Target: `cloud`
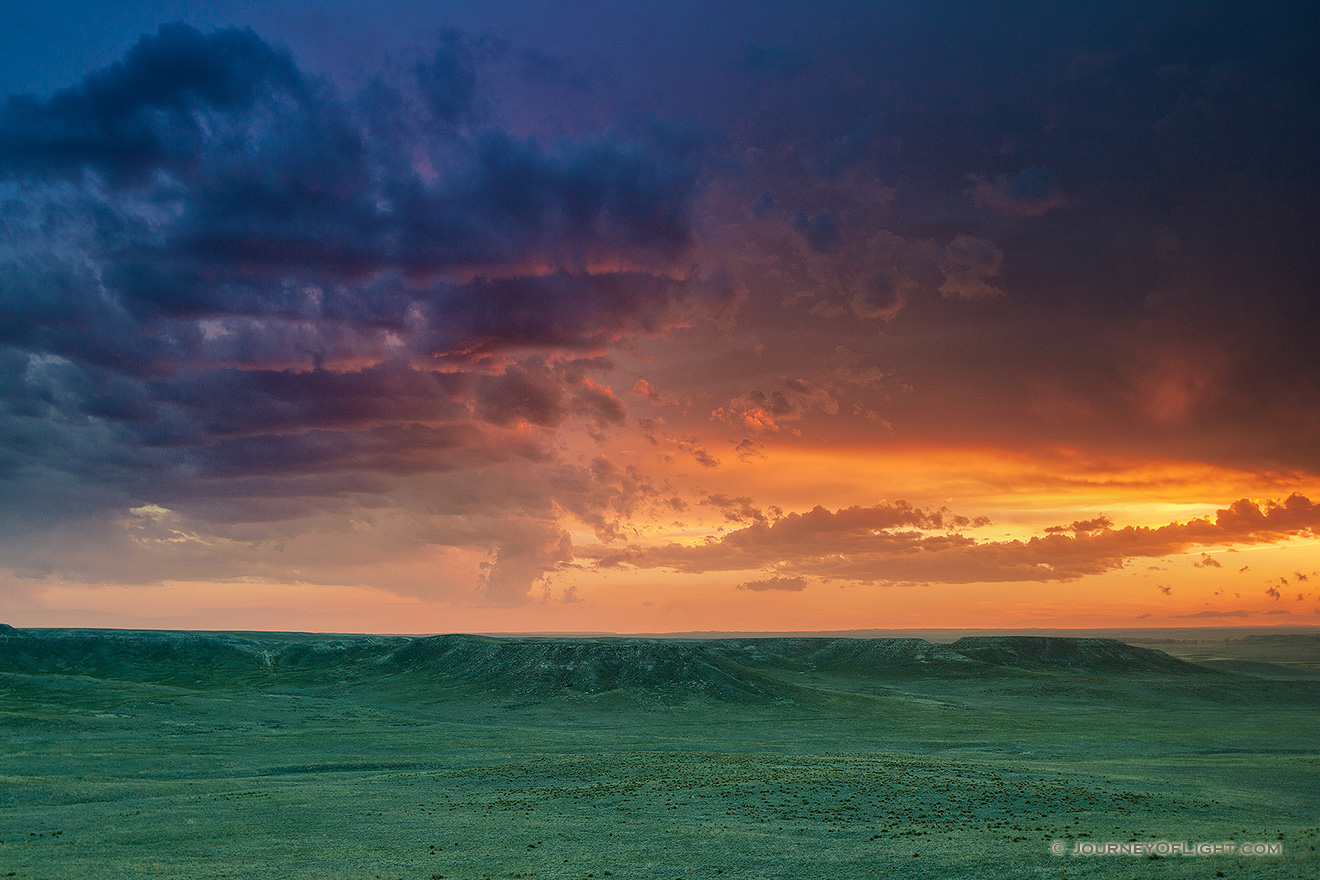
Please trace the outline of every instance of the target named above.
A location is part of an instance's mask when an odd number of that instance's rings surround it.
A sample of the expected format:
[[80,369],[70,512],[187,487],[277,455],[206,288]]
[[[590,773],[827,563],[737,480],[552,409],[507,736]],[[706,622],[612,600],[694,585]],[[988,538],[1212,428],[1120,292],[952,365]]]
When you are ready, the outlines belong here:
[[561,564],[573,560],[573,548],[571,538],[567,532],[554,524],[545,522],[527,523],[523,531],[511,533],[506,530],[501,536],[493,561],[483,564],[483,573],[479,581],[479,588],[486,598],[498,605],[510,605],[525,602],[532,585]]
[[674,395],[662,391],[644,378],[639,378],[630,390],[631,395],[644,399],[657,406],[669,405],[674,406],[682,405],[684,402]]
[[698,445],[697,437],[690,437],[672,436],[667,438],[678,450],[691,456],[700,467],[713,469],[721,466],[720,460],[711,455],[705,448]]
[[830,212],[821,212],[809,217],[800,210],[793,213],[792,224],[795,231],[799,232],[812,250],[821,253],[829,253],[837,250],[842,241],[837,220]]
[[631,336],[658,334],[668,329],[683,305],[691,301],[717,307],[733,295],[713,279],[694,278],[682,283],[661,275],[632,272],[581,274],[559,272],[548,275],[478,279],[466,284],[440,284],[417,291],[411,304],[415,318],[423,322],[415,331],[415,345],[425,355],[449,361],[469,361],[484,356],[536,347],[590,351]]
[[798,577],[774,577],[767,579],[749,581],[738,585],[737,589],[758,592],[771,591],[799,592],[805,590],[808,584],[804,578]]
[[1194,567],[1201,568],[1205,568],[1209,567],[1216,568],[1222,568],[1222,564],[1216,559],[1210,556],[1208,553],[1202,552],[1199,560],[1193,563]]
[[1070,526],[1055,526],[1047,527],[1044,531],[1048,534],[1053,534],[1070,532],[1079,535],[1087,535],[1112,529],[1113,523],[1109,516],[1101,515],[1093,519],[1081,521],[1074,521]]
[[722,493],[707,495],[701,503],[719,509],[727,521],[741,523],[766,523],[767,519],[760,509],[754,505],[752,498],[745,496],[730,496]]
[[1218,611],[1213,610],[1207,610],[1194,613],[1178,615],[1173,615],[1174,617],[1187,619],[1200,618],[1243,618],[1251,616],[1256,612],[1244,610]]
[[[175,23],[143,37],[117,62],[46,98],[11,95],[0,111],[0,421],[3,542],[35,570],[58,571],[63,562],[42,548],[41,529],[72,521],[120,548],[117,518],[155,503],[180,511],[179,534],[196,535],[197,576],[229,576],[267,569],[217,534],[239,522],[307,522],[331,509],[346,519],[316,527],[344,531],[420,479],[483,499],[480,514],[432,514],[421,501],[411,514],[436,527],[419,543],[491,552],[480,590],[497,605],[520,601],[544,575],[573,557],[558,511],[575,511],[605,535],[629,502],[626,475],[564,477],[550,433],[576,421],[597,436],[626,424],[626,406],[600,376],[611,368],[601,349],[632,337],[661,334],[737,297],[727,277],[693,274],[687,264],[702,146],[690,136],[654,122],[627,136],[610,130],[542,140],[504,129],[479,107],[478,53],[462,34],[445,32],[430,55],[352,93],[304,72],[289,52],[244,29],[203,32]],[[130,546],[122,576],[189,575],[158,552]],[[497,465],[519,474],[534,499],[505,492]],[[717,464],[705,450],[692,450],[701,464]]]
[[[11,294],[0,298],[9,343],[141,372],[163,362],[207,357],[214,349],[260,358],[300,330],[309,344],[349,346],[377,354],[386,331],[430,355],[523,345],[586,345],[665,327],[667,310],[686,296],[682,284],[669,279],[673,259],[688,249],[696,169],[691,145],[657,130],[634,142],[609,134],[543,144],[490,127],[467,133],[419,134],[414,120],[379,116],[408,113],[412,105],[380,102],[364,107],[300,73],[287,52],[270,47],[250,31],[199,32],[174,24],[141,39],[123,61],[48,99],[11,98],[0,115],[2,174],[25,188],[5,203],[17,218],[6,230],[20,258],[5,265]],[[419,149],[435,177],[415,171]],[[463,58],[446,56],[447,78]],[[199,323],[223,330],[220,342]]]
[[944,297],[965,300],[978,300],[1002,295],[1003,291],[993,286],[988,280],[999,275],[1003,259],[1002,251],[986,239],[968,235],[958,235],[945,246],[940,261],[940,267],[945,279],[938,289]]
[[973,184],[968,192],[976,205],[986,207],[1003,216],[1011,218],[1040,216],[1055,208],[1062,206],[1066,201],[1048,169],[1042,166],[1032,166],[1013,175],[1001,174],[990,179],[980,174],[968,175]]
[[476,87],[473,52],[461,33],[452,30],[441,33],[440,44],[430,56],[417,63],[415,70],[418,88],[428,110],[436,121],[451,124],[467,121],[473,116]]
[[[700,444],[699,438],[690,435],[672,434],[664,430],[665,420],[658,417],[638,419],[637,425],[642,435],[652,446],[670,446],[679,452],[692,458],[699,467],[712,469],[720,467],[722,462]],[[665,452],[664,457],[666,461],[673,461],[673,455]],[[633,393],[637,394],[637,386],[634,386]]]
[[849,302],[853,311],[858,318],[891,321],[903,310],[918,291],[919,284],[912,278],[881,270],[861,275],[856,284],[856,291]]
[[[582,467],[545,455],[535,460],[496,445],[503,432],[494,432],[482,457],[476,451],[484,444],[465,441],[434,451],[444,439],[419,433],[409,453],[419,461],[415,468],[401,468],[398,439],[385,437],[368,446],[369,433],[315,432],[301,447],[271,441],[242,451],[254,459],[305,450],[307,465],[281,457],[263,470],[246,462],[221,478],[178,471],[156,485],[133,485],[150,500],[131,509],[107,510],[99,497],[82,512],[71,512],[61,502],[53,519],[39,501],[27,504],[28,528],[5,522],[0,549],[8,567],[27,576],[112,584],[245,579],[252,582],[360,583],[365,573],[394,594],[509,606],[537,597],[553,574],[573,566],[576,554],[563,520],[570,516],[588,525],[603,543],[636,536],[629,523],[663,512],[673,516],[672,499],[635,468],[619,466],[602,456]],[[37,487],[15,486],[27,498],[68,484],[57,475],[47,475]],[[358,449],[319,448],[347,438],[364,445]],[[441,471],[429,457],[449,457]]]
[[773,193],[770,189],[764,189],[750,207],[751,212],[758,218],[765,218],[779,207]]
[[519,487],[524,504],[546,504],[556,506],[590,526],[600,541],[608,544],[624,538],[631,520],[660,510],[670,514],[682,508],[683,502],[655,486],[650,478],[634,465],[621,466],[604,455],[598,455],[585,467],[558,462],[531,481]]
[[[840,318],[850,314],[857,318],[890,323],[924,291],[933,291],[941,276],[942,249],[935,239],[903,237],[882,229],[864,238],[840,235],[838,242],[818,242],[819,246],[800,251],[794,277],[800,287],[792,296],[804,304],[810,304],[809,314],[823,318]],[[805,218],[795,225],[799,232],[807,228]]]
[[813,408],[830,415],[838,412],[838,401],[830,391],[802,379],[785,379],[780,387],[768,393],[758,390],[741,395],[713,412],[711,417],[757,432],[778,432],[784,423],[800,420]]
[[1295,493],[1282,502],[1238,500],[1211,516],[1155,527],[1104,527],[1067,534],[1054,532],[1024,540],[999,541],[979,540],[963,531],[988,525],[988,520],[953,514],[946,509],[920,509],[902,501],[831,511],[819,506],[805,513],[791,513],[773,522],[759,521],[702,544],[688,546],[673,544],[600,557],[609,563],[694,573],[775,568],[787,574],[867,582],[937,582],[1068,581],[1121,568],[1134,559],[1176,555],[1198,546],[1275,543],[1292,537],[1312,535],[1320,523],[1320,506]]
[[704,448],[697,447],[692,450],[693,459],[701,466],[707,468],[716,468],[720,466],[720,461],[709,454]]
[[741,462],[749,463],[765,458],[764,445],[748,438],[744,438],[734,444],[737,457]]
[[[690,205],[696,171],[690,143],[656,130],[645,143],[607,134],[543,144],[490,126],[470,133],[428,130],[426,118],[451,122],[469,113],[471,62],[451,36],[431,61],[417,65],[415,82],[387,87],[417,93],[423,112],[404,99],[356,103],[300,72],[288,52],[271,47],[248,29],[202,33],[177,23],[142,38],[121,61],[44,100],[11,96],[0,116],[0,154],[10,175],[29,182],[68,179],[81,199],[96,195],[80,175],[94,171],[147,225],[124,213],[118,219],[114,288],[135,307],[225,311],[233,301],[222,286],[203,283],[202,267],[227,270],[223,281],[268,283],[286,273],[358,279],[393,269],[423,276],[443,272],[507,273],[516,267],[550,266],[579,272],[597,263],[656,265],[686,250],[691,242]],[[189,295],[160,300],[159,281],[182,282]]]
[[221,440],[190,459],[201,472],[201,480],[236,480],[249,477],[263,477],[287,482],[290,478],[362,472],[402,477],[417,473],[454,471],[504,462],[517,458],[533,461],[547,457],[547,451],[535,443],[520,442],[515,437],[465,424],[436,427],[414,424],[406,425],[382,425],[355,431],[304,430],[293,434],[261,434]]
[[250,114],[262,103],[309,101],[311,86],[287,52],[271,47],[249,29],[231,29],[204,34],[182,24],[167,24],[132,47],[121,61],[85,77],[78,86],[58,92],[46,102],[31,96],[9,96],[0,115],[0,165],[28,172],[73,176],[80,168],[91,168],[117,182],[140,181],[152,168],[180,169],[196,152],[207,135],[199,118],[207,113]]

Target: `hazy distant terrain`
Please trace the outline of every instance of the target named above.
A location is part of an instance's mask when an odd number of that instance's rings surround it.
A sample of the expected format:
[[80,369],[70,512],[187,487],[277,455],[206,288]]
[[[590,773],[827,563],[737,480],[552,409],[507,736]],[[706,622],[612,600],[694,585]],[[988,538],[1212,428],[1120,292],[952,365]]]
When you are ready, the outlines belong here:
[[[608,877],[1315,877],[1320,870],[1320,637],[1305,635],[1162,639],[1140,647],[1106,639],[982,636],[941,643],[912,638],[726,638],[722,639],[399,637],[5,629],[0,632],[0,877],[604,878]],[[1049,844],[1124,841],[1280,842],[1281,856],[1055,856]]]

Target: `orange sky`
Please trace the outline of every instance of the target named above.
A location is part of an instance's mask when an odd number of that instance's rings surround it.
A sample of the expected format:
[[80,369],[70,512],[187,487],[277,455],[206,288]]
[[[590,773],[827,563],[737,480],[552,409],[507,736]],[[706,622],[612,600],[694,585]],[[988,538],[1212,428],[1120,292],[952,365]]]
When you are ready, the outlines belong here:
[[[18,625],[249,629],[409,632],[484,631],[766,631],[929,628],[1094,628],[1148,626],[1314,625],[1320,606],[1320,540],[1306,531],[1269,535],[1230,534],[1143,556],[1139,547],[1108,570],[1076,577],[978,582],[976,572],[954,573],[931,562],[931,579],[922,579],[920,565],[890,580],[881,559],[868,580],[808,576],[800,586],[794,579],[804,560],[763,558],[755,566],[690,572],[645,560],[600,569],[598,557],[622,550],[702,545],[770,517],[821,506],[830,512],[900,500],[989,523],[916,530],[925,535],[964,534],[979,542],[1023,542],[1079,520],[1109,517],[1111,527],[1157,527],[1209,517],[1236,499],[1281,500],[1294,493],[1317,495],[1315,484],[1295,475],[1251,473],[1193,463],[1091,459],[1077,450],[1051,450],[1044,454],[986,449],[880,449],[768,439],[755,459],[700,468],[689,453],[665,444],[609,449],[587,438],[579,455],[585,463],[608,452],[620,467],[632,465],[669,489],[661,494],[640,493],[630,513],[615,516],[616,538],[561,510],[560,521],[571,538],[574,554],[535,580],[527,599],[493,604],[473,586],[495,557],[489,550],[424,547],[356,566],[340,583],[318,583],[317,572],[327,570],[324,547],[302,535],[277,552],[313,562],[306,577],[255,576],[236,580],[172,580],[156,583],[106,585],[62,578],[11,579],[0,612]],[[205,541],[170,512],[157,508],[129,515],[120,527],[167,548]],[[711,449],[734,445],[718,427],[701,440]],[[797,589],[744,587],[767,582]],[[681,512],[667,505],[670,497],[684,500]]]

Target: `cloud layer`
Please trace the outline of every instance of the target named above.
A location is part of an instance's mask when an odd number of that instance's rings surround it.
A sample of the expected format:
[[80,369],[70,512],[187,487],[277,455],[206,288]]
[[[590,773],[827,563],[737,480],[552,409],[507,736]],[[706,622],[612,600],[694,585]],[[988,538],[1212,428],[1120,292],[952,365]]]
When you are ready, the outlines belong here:
[[[142,38],[116,63],[47,98],[11,96],[0,111],[0,212],[5,218],[0,283],[0,387],[9,541],[25,541],[22,517],[41,526],[77,516],[108,516],[159,501],[198,520],[315,515],[355,490],[388,499],[393,479],[552,459],[547,432],[572,419],[603,427],[624,422],[625,405],[598,376],[601,349],[631,335],[661,333],[691,304],[717,303],[728,290],[675,272],[677,259],[692,246],[691,209],[699,166],[696,143],[654,125],[632,138],[604,131],[582,138],[535,139],[510,133],[475,109],[473,52],[452,33],[406,77],[370,82],[351,94],[302,71],[289,53],[243,28],[203,32],[175,23]],[[566,536],[547,514],[552,495],[539,503],[534,526],[491,524],[492,563],[481,580],[492,599],[510,602],[572,552]],[[48,491],[60,480],[80,485],[79,502]]]
[[996,541],[965,533],[989,525],[988,520],[955,515],[944,509],[921,509],[902,501],[832,511],[819,507],[805,513],[791,513],[771,522],[763,519],[703,543],[603,553],[598,565],[666,569],[688,573],[766,569],[776,576],[743,584],[743,590],[802,590],[807,578],[885,584],[918,582],[971,583],[1013,581],[1066,581],[1123,568],[1135,559],[1180,555],[1194,548],[1273,543],[1300,536],[1313,537],[1320,526],[1320,506],[1297,493],[1280,502],[1256,503],[1244,498],[1208,517],[1154,527],[1114,527],[1107,518],[1046,530],[1045,534],[1025,540]]

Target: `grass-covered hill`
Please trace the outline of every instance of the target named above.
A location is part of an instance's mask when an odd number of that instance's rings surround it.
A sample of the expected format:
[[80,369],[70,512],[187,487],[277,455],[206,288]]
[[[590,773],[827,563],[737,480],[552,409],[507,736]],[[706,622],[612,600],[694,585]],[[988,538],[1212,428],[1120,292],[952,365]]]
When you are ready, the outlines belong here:
[[187,688],[298,685],[366,686],[422,696],[452,690],[534,697],[562,694],[646,693],[739,702],[809,698],[811,690],[859,681],[920,677],[940,678],[1034,672],[1085,675],[1181,675],[1214,674],[1161,652],[1106,639],[1026,637],[966,637],[947,645],[919,639],[773,638],[682,640],[626,638],[496,638],[468,635],[421,637],[336,636],[97,630],[26,630],[0,629],[0,674],[105,680]]

